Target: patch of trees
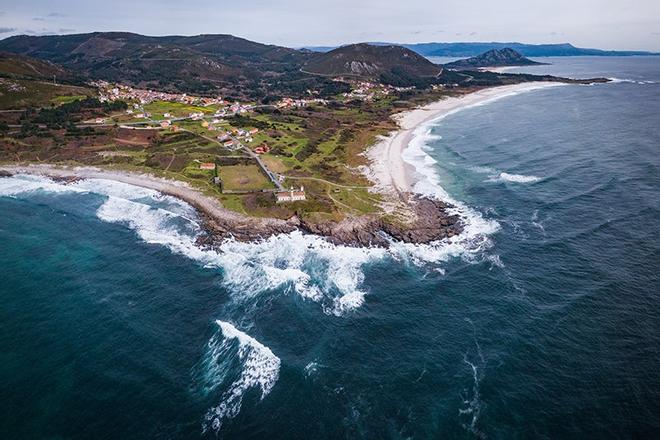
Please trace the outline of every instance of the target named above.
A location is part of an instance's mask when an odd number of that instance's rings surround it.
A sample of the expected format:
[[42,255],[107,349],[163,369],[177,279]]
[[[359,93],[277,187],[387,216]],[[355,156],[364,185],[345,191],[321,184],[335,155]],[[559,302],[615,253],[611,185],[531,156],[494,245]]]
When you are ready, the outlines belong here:
[[396,87],[414,87],[418,89],[424,89],[430,87],[435,82],[435,78],[421,77],[410,73],[404,68],[400,66],[395,66],[387,72],[382,73],[380,76],[380,82]]
[[84,99],[78,100],[53,108],[46,108],[42,109],[32,118],[32,122],[39,124],[45,124],[48,128],[55,129],[66,128],[68,125],[81,119],[81,114],[86,112],[96,114],[100,113],[103,114],[115,111],[125,110],[128,106],[124,101],[106,102],[101,102],[95,98],[88,97]]

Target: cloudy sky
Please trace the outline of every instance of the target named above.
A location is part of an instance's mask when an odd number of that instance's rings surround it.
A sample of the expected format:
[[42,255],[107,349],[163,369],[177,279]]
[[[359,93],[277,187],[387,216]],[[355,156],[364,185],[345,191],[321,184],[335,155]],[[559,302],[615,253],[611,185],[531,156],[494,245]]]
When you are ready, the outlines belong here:
[[635,49],[660,51],[660,0],[427,0],[231,0],[19,0],[0,0],[0,38],[21,33],[38,34],[120,30],[151,35],[217,33],[227,33],[258,41],[295,47],[306,45],[330,45],[366,41],[411,42],[447,41],[515,41],[531,43],[569,42],[578,46],[608,49]]

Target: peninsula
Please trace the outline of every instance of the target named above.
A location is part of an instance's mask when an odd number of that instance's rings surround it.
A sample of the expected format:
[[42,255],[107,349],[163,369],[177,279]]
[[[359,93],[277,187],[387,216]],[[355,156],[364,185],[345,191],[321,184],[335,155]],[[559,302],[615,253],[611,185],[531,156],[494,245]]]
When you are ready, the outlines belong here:
[[409,144],[414,128],[464,106],[533,88],[575,83],[606,82],[602,77],[586,80],[456,69],[434,64],[403,46],[348,45],[323,54],[257,43],[226,35],[205,35],[193,37],[152,37],[123,33],[95,33],[63,36],[13,37],[0,41],[0,108],[0,161],[3,174],[32,173],[59,178],[105,178],[146,187],[181,198],[198,209],[207,233],[199,241],[212,246],[230,236],[240,240],[254,240],[297,229],[326,237],[334,243],[386,246],[393,240],[423,244],[460,234],[461,221],[447,203],[414,194],[415,173],[402,159],[402,150]]

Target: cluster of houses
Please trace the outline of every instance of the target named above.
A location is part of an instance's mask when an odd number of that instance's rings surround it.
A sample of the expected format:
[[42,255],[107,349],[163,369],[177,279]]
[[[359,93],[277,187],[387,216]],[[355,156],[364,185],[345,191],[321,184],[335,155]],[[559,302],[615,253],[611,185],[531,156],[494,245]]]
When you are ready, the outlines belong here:
[[103,102],[120,100],[129,101],[136,101],[143,105],[156,101],[163,101],[178,102],[191,105],[200,105],[204,106],[215,105],[225,105],[228,103],[220,97],[215,98],[190,96],[186,94],[170,93],[141,89],[137,89],[129,86],[118,84],[114,84],[101,80],[90,83],[99,89],[99,100]]
[[276,103],[275,107],[279,109],[294,108],[301,108],[313,104],[327,105],[328,101],[324,99],[317,98],[311,99],[296,99],[285,97]]
[[413,90],[415,87],[396,87],[388,85],[363,81],[352,81],[352,91],[342,94],[343,97],[350,100],[372,101],[375,99],[384,97],[389,95],[393,92],[403,92]]
[[217,139],[222,142],[225,147],[231,149],[236,148],[240,146],[240,141],[244,142],[249,143],[253,141],[253,136],[258,133],[259,129],[255,128],[250,129],[233,129],[229,131],[224,132],[217,136]]

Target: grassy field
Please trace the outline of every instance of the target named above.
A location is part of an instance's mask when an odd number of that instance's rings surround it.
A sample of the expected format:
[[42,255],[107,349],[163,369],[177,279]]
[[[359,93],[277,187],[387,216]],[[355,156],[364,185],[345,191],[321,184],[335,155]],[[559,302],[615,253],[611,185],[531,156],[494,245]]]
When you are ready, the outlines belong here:
[[262,172],[257,165],[232,165],[230,166],[223,166],[219,167],[218,173],[223,182],[223,185],[226,190],[250,190],[273,189],[274,187],[272,184]]
[[169,113],[175,117],[186,116],[194,112],[201,112],[205,114],[213,114],[218,110],[218,106],[198,106],[175,102],[161,101],[154,101],[154,102],[144,105],[144,111],[151,113],[154,119],[163,119],[164,113]]

